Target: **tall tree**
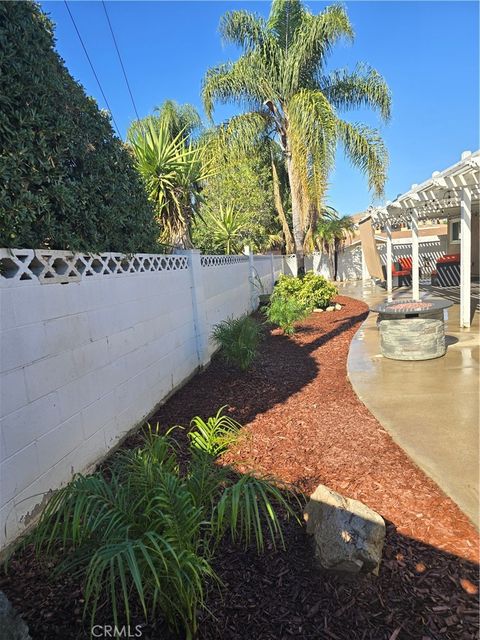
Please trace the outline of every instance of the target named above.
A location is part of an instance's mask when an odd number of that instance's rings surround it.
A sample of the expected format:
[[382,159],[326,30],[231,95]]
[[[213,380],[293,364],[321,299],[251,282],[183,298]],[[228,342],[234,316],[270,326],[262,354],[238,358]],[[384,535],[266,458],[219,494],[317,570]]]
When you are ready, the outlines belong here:
[[353,30],[344,8],[338,5],[328,7],[318,15],[314,15],[298,0],[273,0],[268,20],[247,11],[227,12],[222,19],[220,28],[223,39],[240,47],[244,52],[237,61],[220,65],[209,70],[204,80],[202,95],[207,114],[212,117],[215,102],[233,102],[249,111],[235,118],[235,126],[241,130],[241,137],[255,136],[262,129],[267,137],[274,137],[281,146],[287,169],[292,201],[292,234],[300,270],[304,268],[304,247],[311,237],[326,188],[328,174],[333,165],[338,141],[343,145],[347,157],[368,176],[369,186],[377,195],[382,193],[386,177],[387,153],[378,131],[361,124],[350,123],[339,117],[337,111],[367,106],[377,109],[385,120],[389,119],[391,102],[389,89],[379,73],[366,65],[360,65],[351,73],[345,70],[326,73],[326,60],[334,45],[342,38],[353,39]]

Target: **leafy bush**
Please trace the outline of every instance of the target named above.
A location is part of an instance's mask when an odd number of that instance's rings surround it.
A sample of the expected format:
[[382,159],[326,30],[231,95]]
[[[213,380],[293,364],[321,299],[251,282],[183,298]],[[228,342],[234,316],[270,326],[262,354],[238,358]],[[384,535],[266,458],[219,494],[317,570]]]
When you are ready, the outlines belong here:
[[197,632],[197,612],[204,607],[206,582],[219,582],[210,563],[219,543],[227,535],[234,542],[242,542],[247,545],[254,541],[259,552],[263,550],[266,534],[275,546],[278,541],[283,545],[282,527],[275,508],[281,507],[287,517],[295,513],[278,488],[266,480],[249,474],[239,476],[216,464],[214,455],[223,449],[226,435],[233,438],[241,426],[220,411],[206,422],[196,417],[190,435],[190,462],[185,473],[180,473],[175,442],[170,431],[161,436],[157,428],[147,431],[144,445],[134,450],[120,452],[113,459],[108,477],[99,472],[87,477],[79,475],[66,487],[57,492],[48,504],[33,535],[36,553],[50,555],[61,547],[65,556],[55,571],[83,576],[84,582],[85,611],[90,608],[93,625],[100,604],[109,606],[114,623],[118,625],[120,615],[130,622],[134,604],[140,604],[146,619],[153,619],[159,608],[171,627],[185,632],[188,640]]
[[150,204],[130,153],[120,139],[114,135],[108,115],[100,110],[94,100],[86,96],[82,86],[72,78],[54,48],[53,25],[35,2],[0,2],[0,92],[1,100],[0,137],[0,247],[40,247],[98,252],[110,250],[130,252],[155,250],[159,230]]
[[230,318],[218,324],[214,327],[212,335],[214,339],[220,346],[222,354],[227,363],[237,366],[243,371],[247,370],[255,358],[261,337],[261,330],[259,325],[254,319],[249,316],[243,316],[239,318]]
[[305,305],[296,298],[292,296],[288,297],[283,297],[276,295],[272,300],[266,311],[267,318],[271,323],[276,324],[283,330],[286,335],[291,335],[295,332],[294,323],[306,317],[310,311]]
[[337,288],[325,278],[312,272],[309,272],[302,277],[298,277],[281,275],[275,287],[272,296],[272,300],[277,297],[284,298],[293,298],[310,310],[317,308],[325,309],[330,303],[333,298],[338,292]]

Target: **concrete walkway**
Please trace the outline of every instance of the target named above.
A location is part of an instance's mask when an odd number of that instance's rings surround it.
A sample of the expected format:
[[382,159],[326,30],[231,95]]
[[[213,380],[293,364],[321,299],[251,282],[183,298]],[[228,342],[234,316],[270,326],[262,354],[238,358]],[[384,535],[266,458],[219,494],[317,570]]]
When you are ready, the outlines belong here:
[[[479,510],[479,312],[475,314],[473,326],[469,329],[459,329],[459,306],[455,305],[448,310],[448,320],[446,329],[448,349],[446,356],[434,360],[411,362],[385,359],[380,353],[380,341],[376,324],[377,314],[371,312],[351,343],[348,362],[348,375],[357,395],[417,465],[423,469],[458,505],[478,528]],[[339,284],[340,294],[363,300],[370,306],[386,298],[386,292],[376,285],[359,283]],[[409,290],[401,289],[394,293],[394,298],[409,296]]]

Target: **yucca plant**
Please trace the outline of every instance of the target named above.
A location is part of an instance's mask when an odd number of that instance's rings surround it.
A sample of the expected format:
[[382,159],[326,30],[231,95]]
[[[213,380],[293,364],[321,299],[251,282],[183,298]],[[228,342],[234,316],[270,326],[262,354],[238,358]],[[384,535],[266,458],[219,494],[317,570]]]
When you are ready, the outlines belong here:
[[135,158],[137,170],[143,178],[148,195],[154,205],[162,231],[161,242],[191,247],[190,225],[197,212],[202,182],[211,174],[209,164],[205,160],[202,147],[187,141],[183,130],[172,138],[170,124],[165,121],[154,122],[150,120],[131,130],[129,142]]
[[274,545],[283,542],[281,521],[276,511],[280,508],[287,518],[295,512],[277,486],[268,480],[248,474],[241,476],[215,463],[216,457],[239,432],[240,425],[221,411],[206,421],[196,416],[189,435],[191,460],[186,471],[180,472],[177,457],[177,446],[171,432],[161,435],[158,428],[147,430],[144,446],[117,454],[110,464],[108,477],[100,472],[87,477],[79,475],[69,485],[57,492],[48,504],[33,535],[34,548],[39,556],[65,554],[56,569],[57,573],[67,572],[84,580],[85,612],[89,611],[93,625],[100,605],[109,607],[115,626],[124,618],[129,624],[134,610],[140,607],[146,620],[152,619],[159,610],[173,629],[184,631],[187,639],[193,638],[197,630],[197,612],[204,607],[207,585],[220,582],[212,567],[212,559],[220,541],[227,535],[234,543],[255,544],[259,552],[264,549],[266,534]]
[[241,253],[243,247],[245,243],[244,238],[249,226],[249,222],[246,216],[240,212],[236,212],[234,208],[230,203],[224,206],[220,205],[218,210],[207,209],[202,218],[202,223],[208,227],[212,237],[212,241],[216,251],[224,253],[228,255],[237,253]]
[[229,318],[214,326],[212,335],[214,339],[220,347],[222,356],[227,363],[239,367],[243,372],[249,368],[256,356],[259,343],[261,339],[261,329],[258,323],[254,319],[246,315],[238,318]]

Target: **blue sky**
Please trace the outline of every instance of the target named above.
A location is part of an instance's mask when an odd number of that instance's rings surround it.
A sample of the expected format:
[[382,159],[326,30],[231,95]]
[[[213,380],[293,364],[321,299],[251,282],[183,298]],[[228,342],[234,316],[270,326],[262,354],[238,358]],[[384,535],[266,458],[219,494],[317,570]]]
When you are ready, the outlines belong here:
[[[477,2],[447,1],[386,1],[359,1],[345,3],[356,34],[355,44],[339,44],[330,59],[329,68],[352,67],[359,61],[367,62],[383,74],[390,86],[393,97],[393,116],[389,125],[380,126],[390,154],[389,178],[386,188],[386,199],[390,199],[428,178],[433,171],[442,169],[459,160],[462,151],[479,147],[479,62],[478,40],[479,6]],[[209,66],[238,57],[235,48],[222,45],[218,32],[219,19],[227,9],[245,8],[267,16],[269,2],[209,2],[198,0],[194,2],[121,2],[109,1],[107,7],[140,116],[146,115],[167,98],[194,104],[201,110],[200,89],[203,76]],[[69,4],[122,135],[135,115],[101,3],[83,1]],[[71,73],[104,108],[104,102],[63,2],[42,1],[41,5],[50,15],[56,25],[57,48]],[[364,177],[349,165],[339,149],[335,171],[331,174],[328,202],[343,214],[351,214],[365,209],[372,201]],[[345,115],[348,119],[376,126],[380,124],[377,116],[367,111],[359,110]],[[218,108],[215,119],[222,120],[233,111],[228,108]],[[317,14],[327,3],[308,2],[310,9]]]

